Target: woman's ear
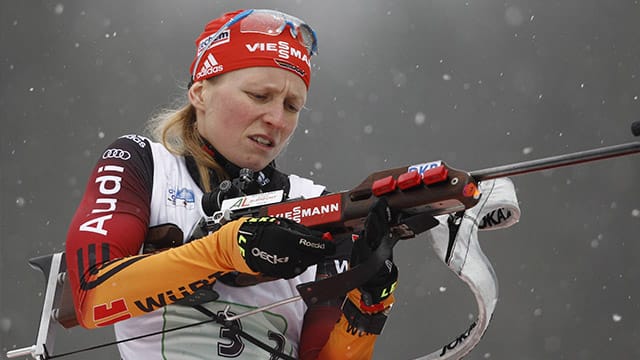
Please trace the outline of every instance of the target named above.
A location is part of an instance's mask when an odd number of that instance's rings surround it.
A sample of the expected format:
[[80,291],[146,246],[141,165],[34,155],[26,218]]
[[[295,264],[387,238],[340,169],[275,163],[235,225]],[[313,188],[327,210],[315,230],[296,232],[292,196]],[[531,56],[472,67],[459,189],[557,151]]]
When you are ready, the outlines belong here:
[[204,86],[205,81],[198,81],[193,83],[191,87],[189,88],[188,93],[188,97],[190,102],[196,110],[204,110],[205,106],[205,84]]

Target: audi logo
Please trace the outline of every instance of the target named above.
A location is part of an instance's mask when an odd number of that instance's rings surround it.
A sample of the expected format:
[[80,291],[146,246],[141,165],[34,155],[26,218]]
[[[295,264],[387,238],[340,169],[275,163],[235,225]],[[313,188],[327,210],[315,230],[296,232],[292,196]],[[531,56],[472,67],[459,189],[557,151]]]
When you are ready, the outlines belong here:
[[108,149],[102,154],[102,159],[116,159],[127,160],[131,158],[131,156],[129,152],[125,150],[119,149]]

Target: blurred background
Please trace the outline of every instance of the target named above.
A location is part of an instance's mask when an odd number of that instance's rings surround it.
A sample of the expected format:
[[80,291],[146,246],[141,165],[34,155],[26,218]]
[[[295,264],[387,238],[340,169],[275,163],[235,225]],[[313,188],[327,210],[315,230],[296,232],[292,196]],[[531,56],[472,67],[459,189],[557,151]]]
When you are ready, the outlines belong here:
[[[141,132],[149,115],[183,98],[194,53],[194,40],[208,20],[234,8],[275,8],[305,19],[319,35],[319,55],[313,58],[314,70],[308,103],[293,141],[278,162],[282,170],[313,178],[333,190],[351,189],[374,170],[441,159],[457,169],[472,170],[633,141],[629,126],[640,115],[640,2],[636,0],[468,1],[448,0],[410,1],[386,0],[264,1],[0,1],[0,359],[11,349],[34,344],[45,287],[42,276],[28,266],[26,259],[63,250],[67,226],[82,194],[91,167],[110,142],[121,135]],[[640,359],[640,155],[514,177],[522,214],[521,222],[508,229],[480,234],[481,245],[493,264],[499,280],[501,294],[490,328],[468,359]],[[397,303],[376,348],[375,359],[409,359],[434,351],[457,337],[477,314],[471,292],[438,260],[424,238],[419,237],[395,247],[400,276]],[[111,330],[58,329],[55,354],[112,340]],[[73,356],[68,359],[117,359],[115,346]]]

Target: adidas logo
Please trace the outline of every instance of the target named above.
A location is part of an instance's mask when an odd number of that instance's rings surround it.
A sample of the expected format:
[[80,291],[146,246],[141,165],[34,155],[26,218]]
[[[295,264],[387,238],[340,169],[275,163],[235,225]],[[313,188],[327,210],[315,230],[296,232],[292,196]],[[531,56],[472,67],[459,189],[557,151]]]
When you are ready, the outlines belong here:
[[218,64],[218,63],[214,56],[210,52],[207,57],[202,66],[201,70],[196,74],[196,78],[202,78],[223,71],[223,65]]

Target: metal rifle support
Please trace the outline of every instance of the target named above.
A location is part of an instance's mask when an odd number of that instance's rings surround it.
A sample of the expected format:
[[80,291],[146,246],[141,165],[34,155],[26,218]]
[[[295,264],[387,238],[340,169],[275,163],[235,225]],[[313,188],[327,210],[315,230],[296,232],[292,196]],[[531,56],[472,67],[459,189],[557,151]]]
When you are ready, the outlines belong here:
[[29,260],[29,264],[34,268],[41,271],[46,277],[47,281],[42,311],[35,345],[28,347],[12,350],[7,352],[7,358],[13,358],[30,355],[33,359],[44,360],[49,357],[48,351],[53,348],[54,338],[54,330],[52,326],[52,322],[58,322],[59,307],[63,299],[63,291],[66,272],[66,265],[63,252],[31,259]]

